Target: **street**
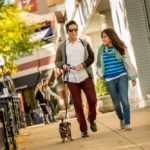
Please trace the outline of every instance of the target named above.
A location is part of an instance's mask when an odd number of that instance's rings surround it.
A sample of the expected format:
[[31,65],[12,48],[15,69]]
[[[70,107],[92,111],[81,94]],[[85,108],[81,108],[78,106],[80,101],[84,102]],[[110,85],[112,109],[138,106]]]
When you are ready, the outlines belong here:
[[131,123],[132,131],[128,131],[120,130],[119,127],[119,122],[114,112],[102,114],[98,112],[97,122],[98,130],[95,134],[93,132],[89,130],[89,133],[90,137],[88,138],[81,138],[80,132],[78,128],[78,124],[77,123],[76,118],[68,120],[71,122],[72,126],[71,125],[72,135],[74,141],[71,142],[66,140],[66,142],[62,144],[58,129],[59,125],[59,123],[60,122],[47,125],[42,124],[26,128],[21,130],[20,132],[20,136],[17,137],[17,141],[18,149],[21,150],[100,150],[136,150],[149,150],[150,148],[150,141],[149,143],[150,135],[150,116],[149,118],[150,111],[150,107],[146,107],[148,108],[136,109],[132,110],[131,115]]

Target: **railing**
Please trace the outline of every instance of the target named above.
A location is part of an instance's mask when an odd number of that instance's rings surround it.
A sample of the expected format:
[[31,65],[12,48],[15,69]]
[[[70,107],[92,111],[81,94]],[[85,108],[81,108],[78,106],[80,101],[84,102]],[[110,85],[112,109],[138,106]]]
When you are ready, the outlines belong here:
[[43,40],[48,42],[49,43],[55,43],[57,38],[57,34],[53,34],[52,36],[49,36],[43,39]]
[[5,97],[1,97],[0,99],[0,103],[1,121],[3,125],[4,141],[6,150],[10,150],[10,147],[12,144],[13,150],[17,150],[17,148],[15,136],[19,134],[19,129],[24,126],[22,125],[26,122],[24,122],[24,117],[21,108],[20,99],[18,97],[9,96]]

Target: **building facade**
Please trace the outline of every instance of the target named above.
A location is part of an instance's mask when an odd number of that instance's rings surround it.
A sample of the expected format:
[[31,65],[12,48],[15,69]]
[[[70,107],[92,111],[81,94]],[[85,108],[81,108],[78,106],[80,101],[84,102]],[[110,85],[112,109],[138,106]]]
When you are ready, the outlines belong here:
[[[55,65],[54,65],[56,49],[56,43],[58,39],[59,31],[57,30],[58,18],[60,19],[58,16],[62,15],[64,8],[64,2],[63,0],[57,1],[59,0],[53,1],[47,0],[17,0],[17,3],[20,9],[24,8],[24,12],[20,13],[20,17],[26,22],[27,26],[34,25],[38,24],[40,26],[40,30],[39,27],[32,36],[31,41],[38,43],[36,47],[33,51],[32,55],[27,56],[23,56],[18,59],[14,62],[17,66],[18,69],[16,74],[12,75],[16,88],[16,89],[20,96],[24,104],[29,103],[32,105],[32,109],[36,109],[35,92],[35,88],[38,83],[44,78],[48,78],[50,82],[54,82],[55,78],[56,78],[54,68],[55,70]],[[39,45],[40,41],[44,41],[44,45]]]
[[[70,7],[69,0],[66,0],[66,8],[67,20],[73,19],[78,22],[79,28],[79,36],[88,40],[91,44],[96,56],[99,45],[103,44],[100,35],[101,31],[105,28],[109,27],[114,28],[121,38],[125,43],[127,45],[129,54],[132,62],[137,69],[139,73],[139,77],[137,86],[133,88],[130,83],[130,88],[129,92],[130,102],[132,107],[141,107],[150,105],[150,82],[149,78],[150,72],[149,70],[150,54],[149,48],[150,46],[150,1],[148,0],[90,0],[75,0],[71,2],[75,9],[69,9]],[[94,70],[96,65],[93,65]]]

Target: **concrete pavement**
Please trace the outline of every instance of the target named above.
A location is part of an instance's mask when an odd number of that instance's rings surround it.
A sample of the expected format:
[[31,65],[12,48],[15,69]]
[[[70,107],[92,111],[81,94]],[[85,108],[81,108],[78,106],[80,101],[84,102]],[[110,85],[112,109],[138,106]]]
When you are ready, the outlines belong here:
[[59,123],[55,123],[47,125],[42,124],[40,125],[29,127],[20,131],[21,133],[19,137],[17,139],[18,149],[21,150],[150,150],[150,107],[146,107],[148,108],[136,109],[131,111],[131,123],[132,131],[128,131],[120,130],[119,127],[119,121],[116,116],[114,112],[102,114],[98,112],[97,121],[98,130],[95,134],[89,129],[90,138],[81,138],[80,132],[78,128],[78,122],[77,124],[76,118],[68,120],[72,123],[71,127],[73,140],[75,141],[69,142],[71,141],[67,141],[63,144],[59,135],[58,129],[59,127]]

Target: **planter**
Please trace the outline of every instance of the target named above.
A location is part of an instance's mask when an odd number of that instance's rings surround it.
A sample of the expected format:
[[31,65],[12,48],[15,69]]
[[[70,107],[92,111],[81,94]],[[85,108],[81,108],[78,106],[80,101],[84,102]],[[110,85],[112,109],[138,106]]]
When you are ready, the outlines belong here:
[[110,95],[104,95],[106,96],[101,96],[96,99],[98,99],[97,108],[100,112],[104,113],[113,111],[114,110],[112,102]]

